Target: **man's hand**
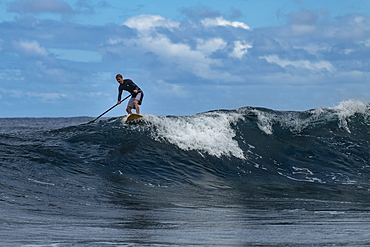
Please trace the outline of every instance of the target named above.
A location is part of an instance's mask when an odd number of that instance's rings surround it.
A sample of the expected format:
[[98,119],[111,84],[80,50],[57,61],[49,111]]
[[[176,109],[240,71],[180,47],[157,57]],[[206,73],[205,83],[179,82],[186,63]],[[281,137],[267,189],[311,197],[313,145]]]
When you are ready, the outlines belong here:
[[115,104],[121,104],[121,101],[119,101]]
[[138,90],[133,90],[134,93],[138,93]]

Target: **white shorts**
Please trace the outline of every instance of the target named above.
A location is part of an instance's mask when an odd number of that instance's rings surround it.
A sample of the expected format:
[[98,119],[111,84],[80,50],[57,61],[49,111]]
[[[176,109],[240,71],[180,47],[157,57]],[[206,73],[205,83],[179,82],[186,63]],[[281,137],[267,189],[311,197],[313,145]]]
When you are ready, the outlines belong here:
[[134,100],[138,100],[139,101],[139,105],[141,105],[142,95],[143,97],[142,92],[140,92],[135,96],[137,97],[131,97],[129,101],[128,102],[127,106],[133,108],[134,108]]

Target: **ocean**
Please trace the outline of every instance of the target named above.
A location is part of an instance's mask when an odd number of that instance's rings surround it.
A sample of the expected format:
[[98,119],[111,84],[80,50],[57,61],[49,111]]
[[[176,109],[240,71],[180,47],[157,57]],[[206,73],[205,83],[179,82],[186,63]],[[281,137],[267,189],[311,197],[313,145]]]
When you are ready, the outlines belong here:
[[159,116],[148,113],[143,120],[133,124],[123,123],[123,117],[107,118],[88,124],[93,117],[50,118],[0,118],[0,246],[251,246],[370,246],[370,103],[348,99],[331,108],[320,108],[303,111],[283,111],[254,107],[244,107],[233,110],[217,110],[186,116]]

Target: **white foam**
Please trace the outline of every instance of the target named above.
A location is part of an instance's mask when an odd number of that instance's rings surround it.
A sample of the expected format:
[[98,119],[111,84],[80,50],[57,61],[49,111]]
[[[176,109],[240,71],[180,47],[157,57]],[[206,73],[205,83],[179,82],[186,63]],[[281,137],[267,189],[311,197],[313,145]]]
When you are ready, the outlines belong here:
[[327,114],[327,118],[331,117],[334,118],[338,117],[339,123],[339,127],[343,128],[349,132],[348,121],[350,121],[350,117],[356,114],[360,114],[364,116],[364,118],[370,118],[370,107],[369,103],[361,101],[355,100],[349,100],[341,102],[336,106],[331,108],[318,108],[313,110],[307,111],[307,116],[303,118],[299,116],[301,112],[284,112],[284,114],[277,114],[273,112],[266,112],[256,109],[250,111],[257,115],[258,121],[257,123],[260,130],[269,135],[273,133],[273,124],[279,124],[283,127],[288,128],[293,132],[300,132],[308,126],[320,120],[323,116],[323,115]]
[[331,109],[333,109],[337,111],[337,115],[345,118],[353,115],[357,113],[364,114],[368,113],[369,109],[369,105],[367,102],[356,100],[346,100],[348,101],[343,101],[338,104],[339,105],[332,108],[328,108]]
[[339,103],[338,106],[332,107],[334,108],[328,108],[334,110],[336,115],[338,116],[339,122],[339,126],[345,129],[349,132],[350,132],[348,125],[349,117],[350,117],[356,114],[361,114],[365,117],[369,117],[369,104],[365,102],[357,100],[348,100]]
[[258,121],[257,124],[260,130],[261,130],[267,134],[270,135],[273,133],[273,128],[274,118],[275,117],[270,114],[266,113],[256,110],[252,111],[257,114]]
[[211,113],[206,113],[183,117],[160,117],[150,114],[146,115],[146,119],[155,126],[153,134],[154,139],[158,141],[165,140],[177,146],[183,150],[195,150],[202,154],[205,153],[216,157],[227,156],[233,156],[241,159],[245,159],[244,153],[234,138],[236,135],[235,131],[232,129],[231,124],[243,118],[243,114],[218,112],[209,112]]

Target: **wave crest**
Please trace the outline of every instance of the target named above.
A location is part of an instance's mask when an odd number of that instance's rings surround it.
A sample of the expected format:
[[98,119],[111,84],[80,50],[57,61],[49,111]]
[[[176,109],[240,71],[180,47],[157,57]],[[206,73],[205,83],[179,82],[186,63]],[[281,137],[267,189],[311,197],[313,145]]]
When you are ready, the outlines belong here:
[[237,121],[243,119],[243,115],[236,113],[210,112],[184,117],[160,117],[153,115],[147,115],[146,117],[153,127],[152,137],[157,141],[161,141],[165,140],[185,151],[194,150],[198,151],[200,154],[205,153],[219,158],[222,156],[234,156],[241,159],[245,159],[245,155],[235,139],[236,133],[232,126],[236,124]]

